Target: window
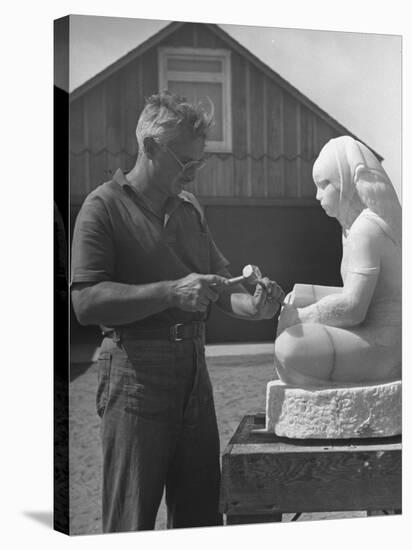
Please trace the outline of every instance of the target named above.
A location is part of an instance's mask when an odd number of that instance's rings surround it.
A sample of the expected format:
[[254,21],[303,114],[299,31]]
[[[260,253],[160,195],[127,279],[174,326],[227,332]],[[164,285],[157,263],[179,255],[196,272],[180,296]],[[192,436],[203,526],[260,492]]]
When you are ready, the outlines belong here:
[[230,52],[225,50],[182,48],[159,48],[159,86],[161,90],[165,89],[186,97],[188,101],[196,103],[201,102],[208,108],[209,100],[213,102],[215,124],[211,127],[205,151],[224,152],[230,152],[232,145],[231,118],[231,91]]

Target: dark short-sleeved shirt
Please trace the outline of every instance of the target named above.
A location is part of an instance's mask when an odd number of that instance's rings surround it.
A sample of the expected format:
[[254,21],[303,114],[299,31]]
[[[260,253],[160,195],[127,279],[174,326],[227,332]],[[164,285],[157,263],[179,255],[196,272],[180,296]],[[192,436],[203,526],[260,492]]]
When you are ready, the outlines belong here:
[[[152,212],[142,196],[129,183],[121,171],[117,170],[112,180],[101,185],[88,195],[78,215],[75,226],[72,246],[71,283],[94,283],[110,281],[128,284],[144,284],[181,278],[193,272],[205,274],[220,272],[230,264],[217,248],[195,197],[186,191],[169,199],[166,205],[166,213],[163,220]],[[161,327],[183,322],[205,319],[205,314],[200,312],[186,312],[177,308],[170,308],[129,325],[135,327]]]

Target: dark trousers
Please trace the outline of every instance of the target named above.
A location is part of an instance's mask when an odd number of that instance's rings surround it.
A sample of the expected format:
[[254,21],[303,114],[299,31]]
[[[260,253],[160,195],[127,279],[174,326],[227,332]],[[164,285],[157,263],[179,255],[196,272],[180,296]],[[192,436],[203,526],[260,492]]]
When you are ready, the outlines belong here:
[[105,337],[103,342],[99,362],[99,382],[97,396],[97,409],[101,419],[101,434],[103,454],[103,492],[102,496],[103,532],[112,532],[154,529],[158,508],[165,488],[169,528],[212,526],[223,524],[218,508],[220,476],[218,432],[211,385],[205,362],[203,339],[176,342],[122,339],[119,343]]

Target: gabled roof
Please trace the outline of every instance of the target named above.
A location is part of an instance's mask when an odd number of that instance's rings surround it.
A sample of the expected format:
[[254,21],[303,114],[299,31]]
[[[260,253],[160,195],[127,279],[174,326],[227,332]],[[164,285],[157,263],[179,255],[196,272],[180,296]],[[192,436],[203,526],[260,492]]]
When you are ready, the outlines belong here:
[[[247,59],[274,82],[332,127],[339,133],[343,135],[349,135],[361,142],[363,141],[355,135],[308,98],[292,85],[233,38],[216,24],[201,23],[220,39],[228,44],[228,46]],[[70,94],[70,102],[75,100],[129,63],[143,54],[150,49],[154,47],[183,26],[189,24],[188,22],[172,22],[135,48],[128,53],[117,60],[74,90]],[[381,162],[384,158],[373,150],[365,143],[365,144],[375,155]]]

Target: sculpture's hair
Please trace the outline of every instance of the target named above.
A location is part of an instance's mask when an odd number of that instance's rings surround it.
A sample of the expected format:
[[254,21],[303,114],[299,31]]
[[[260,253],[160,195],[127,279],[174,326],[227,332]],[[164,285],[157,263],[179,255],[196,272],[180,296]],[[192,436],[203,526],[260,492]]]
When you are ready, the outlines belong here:
[[186,135],[190,138],[194,138],[201,137],[206,139],[210,127],[213,121],[213,104],[211,104],[211,113],[207,113],[200,105],[194,105],[188,102],[186,98],[169,92],[167,90],[153,95],[146,99],[146,104],[139,118],[136,130],[136,135],[139,147],[139,155],[144,151],[143,145],[145,137],[150,137],[154,138],[161,143],[165,144],[179,137]]
[[400,236],[401,230],[401,207],[394,188],[389,178],[382,177],[382,173],[360,166],[355,170],[354,181],[357,193],[362,203],[368,208],[380,217]]

